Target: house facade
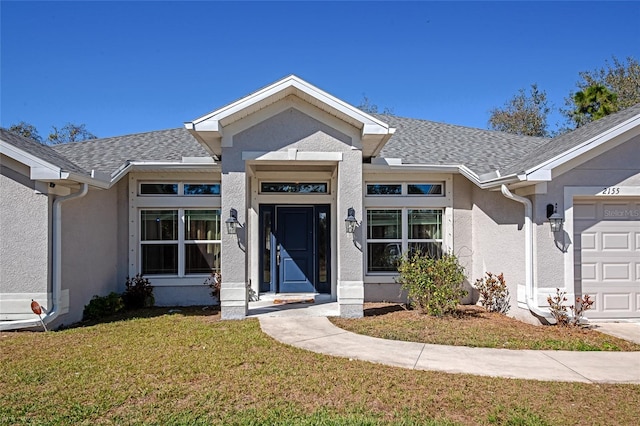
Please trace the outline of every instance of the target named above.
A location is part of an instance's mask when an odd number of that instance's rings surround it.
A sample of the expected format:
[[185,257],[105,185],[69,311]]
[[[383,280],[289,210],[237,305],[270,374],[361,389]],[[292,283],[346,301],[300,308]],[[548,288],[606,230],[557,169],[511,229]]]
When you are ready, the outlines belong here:
[[[553,139],[532,138],[415,119],[366,113],[295,76],[289,76],[215,111],[185,123],[182,128],[47,147],[2,130],[0,181],[2,200],[0,207],[0,329],[35,326],[37,319],[28,307],[32,298],[47,307],[46,321],[56,325],[77,322],[92,296],[123,291],[126,277],[140,273],[151,280],[158,305],[202,305],[212,303],[204,280],[213,270],[222,272],[221,305],[223,319],[241,319],[247,315],[249,300],[262,294],[326,294],[338,302],[341,317],[362,317],[364,301],[402,301],[394,263],[402,253],[416,249],[433,255],[454,252],[465,267],[468,287],[487,272],[504,273],[511,295],[511,315],[531,323],[549,317],[546,298],[560,287],[571,300],[588,292],[596,302],[589,319],[640,320],[640,104]],[[561,218],[561,228],[552,232],[549,216],[554,213]],[[465,302],[475,302],[473,290]]]

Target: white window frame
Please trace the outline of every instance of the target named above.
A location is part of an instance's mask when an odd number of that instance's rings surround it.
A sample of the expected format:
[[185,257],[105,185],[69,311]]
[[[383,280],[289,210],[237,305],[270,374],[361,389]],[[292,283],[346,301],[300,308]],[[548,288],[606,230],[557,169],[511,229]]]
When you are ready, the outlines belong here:
[[[453,175],[449,174],[430,173],[429,176],[413,172],[397,172],[389,177],[388,172],[383,173],[373,172],[366,173],[364,177],[365,188],[363,222],[364,254],[363,261],[364,279],[365,283],[395,284],[398,272],[368,272],[368,242],[380,242],[380,240],[366,240],[367,210],[389,210],[402,209],[402,249],[404,254],[408,248],[409,243],[408,234],[408,210],[425,210],[442,209],[442,238],[441,245],[443,254],[453,250]],[[366,184],[403,184],[402,195],[366,195]],[[408,184],[443,184],[443,195],[423,195],[417,194],[407,195],[407,188]],[[417,242],[422,240],[410,240]]]
[[[219,208],[196,208],[189,207],[185,208],[140,208],[138,212],[139,222],[140,227],[142,224],[142,212],[151,210],[170,211],[177,211],[177,217],[178,221],[177,228],[178,240],[157,240],[143,241],[140,237],[139,244],[138,262],[140,266],[138,271],[143,274],[142,267],[142,246],[147,245],[170,244],[177,244],[178,250],[178,255],[177,274],[145,274],[146,277],[176,277],[180,278],[189,277],[207,277],[210,273],[200,274],[187,274],[186,269],[186,248],[187,244],[216,244],[221,245],[221,239],[215,240],[190,240],[186,239],[186,233],[185,229],[186,225],[186,210],[194,211],[217,210],[220,212],[220,217],[222,217],[222,213]],[[221,226],[220,233],[220,237],[223,230]]]
[[[366,239],[365,250],[365,274],[371,276],[395,276],[399,273],[392,271],[370,271],[368,263],[368,247],[369,243],[387,243],[391,244],[400,242],[402,255],[408,251],[410,243],[422,243],[437,242],[441,243],[442,251],[446,252],[444,241],[445,231],[444,227],[445,219],[445,208],[423,207],[366,207],[365,218],[368,218],[368,212],[371,210],[382,210],[395,211],[400,210],[401,216],[401,237],[390,239],[370,239],[366,238],[368,231],[368,226],[364,234]],[[409,210],[438,210],[442,212],[441,239],[409,239]]]
[[[184,210],[221,210],[221,195],[184,195],[183,184],[221,184],[220,180],[203,180],[199,174],[187,172],[170,179],[158,173],[130,173],[128,189],[129,211],[129,236],[128,273],[130,277],[142,272],[141,227],[141,210],[178,210],[179,221],[178,228],[178,275],[147,275],[154,286],[182,286],[201,285],[207,274],[192,274],[186,275],[184,271],[185,265]],[[166,195],[162,194],[150,195],[140,195],[140,187],[141,183],[178,184],[178,195]],[[217,240],[211,240],[215,243],[221,243]],[[193,240],[186,240],[187,244]],[[207,243],[210,240],[202,240]]]
[[[447,187],[445,181],[430,181],[426,182],[410,181],[403,182],[381,181],[367,181],[364,188],[366,197],[432,197],[436,198],[445,197],[447,192]],[[408,185],[440,185],[442,189],[442,194],[408,194]],[[400,185],[401,187],[401,194],[369,194],[368,189],[369,185],[395,186]]]
[[[184,191],[185,185],[217,185],[221,188],[221,182],[185,180],[179,181],[174,180],[172,181],[150,180],[139,180],[137,184],[138,191],[136,196],[143,197],[220,197],[220,194],[185,194]],[[146,185],[151,184],[172,184],[177,185],[177,194],[142,194],[142,184]]]

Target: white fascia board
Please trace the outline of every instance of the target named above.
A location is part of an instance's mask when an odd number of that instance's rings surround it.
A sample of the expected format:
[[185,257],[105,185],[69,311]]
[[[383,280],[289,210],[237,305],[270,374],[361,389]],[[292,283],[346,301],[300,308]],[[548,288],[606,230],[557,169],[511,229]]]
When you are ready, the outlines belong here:
[[54,179],[60,179],[61,168],[43,160],[38,157],[16,147],[4,141],[0,140],[0,153],[9,157],[31,168],[31,179],[39,179],[33,176],[36,169],[35,174],[39,176],[48,176],[45,178],[52,178],[51,175],[55,175]]
[[[562,153],[548,160],[525,171],[524,174],[527,180],[551,180],[551,174],[554,169],[595,148],[637,127],[640,127],[640,113],[624,122]],[[544,177],[548,171],[549,179],[537,179],[536,176]],[[535,174],[539,171],[543,171],[542,174]]]
[[362,133],[381,135],[390,134],[389,126],[380,120],[350,105],[295,76],[291,75],[239,100],[185,124],[186,128],[191,130],[221,132],[219,121],[266,99],[281,94],[283,98],[290,94],[295,94],[295,89],[313,98],[334,110],[346,115],[359,122],[366,128]]

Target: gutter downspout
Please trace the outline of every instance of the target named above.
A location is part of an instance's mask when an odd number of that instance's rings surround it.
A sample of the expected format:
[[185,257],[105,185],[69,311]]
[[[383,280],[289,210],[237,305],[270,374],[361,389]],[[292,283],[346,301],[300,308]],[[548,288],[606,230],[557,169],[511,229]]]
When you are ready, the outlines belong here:
[[[61,237],[62,233],[62,203],[74,199],[84,197],[88,192],[88,183],[83,183],[80,191],[64,196],[55,198],[53,204],[53,215],[52,219],[53,229],[52,236],[53,240],[52,261],[52,302],[53,306],[48,308],[45,314],[42,318],[42,321],[47,324],[54,320],[59,314],[62,273],[61,271],[62,261],[61,251],[62,251]],[[10,321],[0,324],[0,330],[11,330],[21,328],[40,326],[40,319],[24,320]]]
[[502,183],[501,188],[502,194],[507,198],[520,203],[524,205],[525,211],[525,221],[524,225],[525,231],[525,298],[528,309],[533,313],[548,320],[553,318],[550,312],[543,311],[538,307],[536,302],[533,297],[534,290],[533,267],[533,238],[532,215],[532,202],[527,198],[519,196],[510,192],[506,185]]

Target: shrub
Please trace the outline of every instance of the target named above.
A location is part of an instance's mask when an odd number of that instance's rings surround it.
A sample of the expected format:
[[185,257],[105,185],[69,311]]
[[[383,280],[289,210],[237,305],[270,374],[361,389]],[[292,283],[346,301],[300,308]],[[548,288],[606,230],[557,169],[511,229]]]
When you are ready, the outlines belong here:
[[127,277],[126,284],[126,289],[122,297],[126,308],[131,309],[147,307],[150,307],[154,305],[155,301],[153,293],[153,288],[149,280],[140,274],[136,274],[134,278]]
[[220,273],[213,271],[210,276],[205,279],[204,285],[207,285],[210,289],[210,296],[220,302],[220,291],[222,279]]
[[556,325],[565,326],[569,324],[569,320],[567,312],[567,308],[564,304],[567,300],[565,296],[567,292],[561,291],[557,287],[555,296],[550,295],[547,297],[547,301],[549,304],[549,309],[551,314],[556,321]]
[[497,312],[502,314],[506,314],[510,308],[510,304],[509,291],[507,287],[506,282],[502,273],[496,276],[490,272],[486,272],[486,278],[477,279],[474,287],[480,294],[480,303],[490,312]]
[[437,316],[454,313],[460,299],[468,294],[462,285],[465,278],[464,269],[460,264],[456,256],[452,254],[444,254],[439,260],[417,253],[413,254],[405,255],[400,259],[398,270],[400,274],[398,281],[407,292],[411,306],[427,314]]
[[564,303],[567,301],[566,292],[561,291],[557,287],[555,296],[551,295],[547,297],[547,300],[551,314],[556,321],[556,324],[562,326],[577,326],[581,324],[586,311],[592,308],[593,302],[590,295],[586,294],[582,297],[578,296],[576,299],[576,304],[569,307],[572,315],[570,318],[567,312],[567,307]]
[[111,292],[108,296],[99,296],[95,295],[91,300],[88,305],[85,305],[83,312],[83,320],[97,320],[114,314],[124,309],[124,304],[121,296],[115,292]]

